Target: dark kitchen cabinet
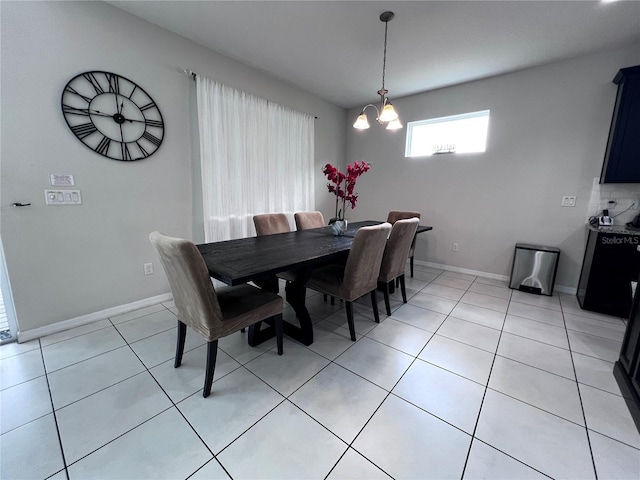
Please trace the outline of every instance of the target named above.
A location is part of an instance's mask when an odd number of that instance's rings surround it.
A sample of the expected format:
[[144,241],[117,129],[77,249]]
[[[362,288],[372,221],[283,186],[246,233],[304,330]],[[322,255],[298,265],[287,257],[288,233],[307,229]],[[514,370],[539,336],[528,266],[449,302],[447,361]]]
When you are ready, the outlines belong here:
[[619,360],[615,363],[614,370],[614,375],[636,425],[636,427],[640,432],[640,295],[638,292],[640,289],[636,289],[636,294],[634,300],[620,353]]
[[640,235],[629,233],[620,233],[589,227],[588,238],[578,287],[577,296],[580,305],[583,309],[616,316],[622,318],[628,318],[632,303],[631,282],[637,280],[640,273],[640,253],[637,249],[640,244]]
[[612,122],[607,144],[600,183],[640,183],[640,65],[619,70],[613,81],[618,87]]

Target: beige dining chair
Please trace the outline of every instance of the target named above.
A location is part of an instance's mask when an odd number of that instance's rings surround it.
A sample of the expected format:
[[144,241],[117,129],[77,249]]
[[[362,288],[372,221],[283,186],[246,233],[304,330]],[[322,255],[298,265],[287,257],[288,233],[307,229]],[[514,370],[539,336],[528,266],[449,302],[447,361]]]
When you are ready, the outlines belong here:
[[[257,236],[285,233],[291,231],[289,222],[287,216],[283,213],[272,213],[268,214],[262,214],[254,215],[253,220]],[[296,278],[296,273],[292,271],[286,271],[277,273],[276,277],[272,277],[261,279],[255,279],[254,283],[262,288],[278,292],[279,288],[277,278],[281,278],[287,282],[293,282]]]
[[346,264],[333,264],[321,267],[313,270],[306,286],[319,292],[344,300],[345,304],[351,340],[356,341],[352,302],[370,292],[375,321],[379,324],[379,318],[376,295],[377,282],[384,250],[391,226],[388,222],[378,225],[360,228],[357,232],[350,249]]
[[[299,212],[294,214],[294,218],[297,230],[303,230],[319,228],[326,226],[322,212],[316,211],[312,211],[310,212]],[[335,305],[335,297],[331,297],[331,305]],[[327,295],[323,294],[324,301],[327,301]]]
[[399,279],[402,295],[403,303],[407,303],[405,283],[405,270],[407,259],[409,255],[412,242],[415,237],[416,231],[419,223],[419,219],[415,217],[410,219],[397,220],[393,225],[391,232],[386,244],[380,270],[378,281],[384,289],[384,298],[387,315],[391,315],[389,292],[395,280]]
[[[422,213],[415,211],[390,211],[388,215],[387,221],[393,225],[397,220],[413,218],[414,217],[420,219]],[[414,235],[409,254],[410,266],[410,276],[413,277],[414,275],[414,258],[415,244],[416,240]]]
[[208,343],[207,358],[203,394],[205,398],[210,395],[215,369],[218,339],[261,321],[273,318],[276,334],[278,356],[283,354],[283,326],[282,321],[283,299],[276,294],[246,284],[235,287],[224,287],[216,290],[211,281],[204,259],[194,244],[187,240],[166,236],[156,231],[149,234],[149,239],[157,251],[170,285],[178,314],[178,334],[174,367],[178,368],[182,362],[187,326],[201,335]]
[[286,215],[283,213],[271,213],[269,214],[264,214],[254,215],[253,218],[254,225],[258,236],[290,232],[291,230],[289,222]]
[[299,212],[294,214],[294,218],[297,230],[303,230],[319,228],[326,226],[323,215],[320,211],[313,211],[309,212]]

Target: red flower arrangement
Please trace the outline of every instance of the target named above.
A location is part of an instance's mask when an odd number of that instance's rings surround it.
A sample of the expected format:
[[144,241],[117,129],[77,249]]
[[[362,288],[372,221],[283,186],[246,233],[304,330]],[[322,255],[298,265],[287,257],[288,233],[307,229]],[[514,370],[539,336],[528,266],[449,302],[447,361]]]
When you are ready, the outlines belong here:
[[[326,175],[328,181],[327,186],[328,190],[336,196],[336,211],[335,216],[330,223],[336,220],[343,220],[346,209],[347,201],[352,210],[355,208],[358,196],[354,191],[356,183],[358,177],[367,172],[372,167],[364,160],[360,162],[356,161],[351,165],[347,165],[347,174],[342,173],[339,169],[330,164],[326,164],[321,171]],[[342,209],[338,209],[340,200],[342,200]]]

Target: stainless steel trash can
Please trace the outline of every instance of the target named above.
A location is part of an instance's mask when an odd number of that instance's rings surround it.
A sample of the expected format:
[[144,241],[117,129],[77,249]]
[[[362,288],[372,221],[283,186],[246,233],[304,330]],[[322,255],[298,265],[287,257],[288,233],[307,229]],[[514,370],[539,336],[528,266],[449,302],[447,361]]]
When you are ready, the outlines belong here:
[[515,248],[515,252],[510,279],[510,288],[530,293],[545,295],[552,295],[558,264],[560,252],[559,248],[543,246],[517,243]]

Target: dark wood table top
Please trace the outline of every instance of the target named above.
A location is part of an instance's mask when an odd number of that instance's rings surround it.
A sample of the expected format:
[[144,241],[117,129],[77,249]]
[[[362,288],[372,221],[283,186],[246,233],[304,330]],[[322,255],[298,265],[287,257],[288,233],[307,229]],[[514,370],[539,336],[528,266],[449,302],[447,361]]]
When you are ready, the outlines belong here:
[[[326,261],[333,256],[349,250],[358,228],[384,223],[379,221],[362,221],[349,224],[347,232],[341,236],[334,236],[331,226],[322,228],[231,240],[197,245],[197,247],[204,259],[211,276],[229,285],[238,285],[266,275],[271,275],[283,271],[301,267],[315,262]],[[433,230],[431,226],[419,226],[417,233]]]

